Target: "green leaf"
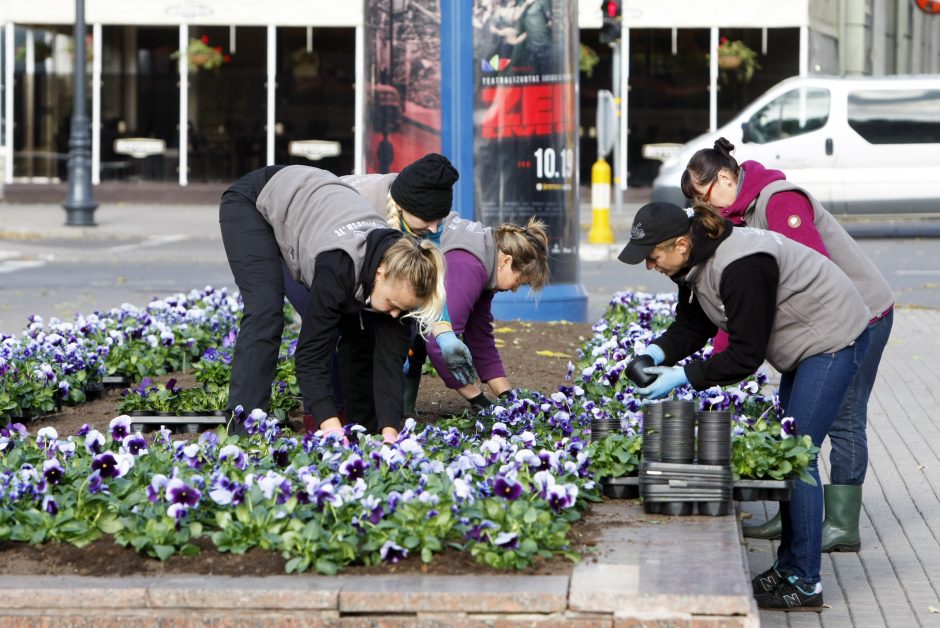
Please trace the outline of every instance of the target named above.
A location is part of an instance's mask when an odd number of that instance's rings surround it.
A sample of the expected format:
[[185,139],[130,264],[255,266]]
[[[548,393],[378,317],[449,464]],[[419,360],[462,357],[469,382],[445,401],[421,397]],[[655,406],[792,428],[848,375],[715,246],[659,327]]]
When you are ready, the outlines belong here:
[[176,550],[174,546],[170,545],[164,545],[154,545],[153,550],[159,560],[164,561],[174,554]]
[[123,524],[117,516],[110,515],[101,518],[98,520],[97,527],[103,532],[107,534],[115,534],[124,528]]
[[530,507],[525,513],[523,519],[526,524],[530,524],[535,523],[538,518],[538,511],[535,507]]
[[317,572],[326,575],[334,575],[337,573],[338,569],[337,565],[331,561],[324,559],[318,559],[315,564],[315,568]]

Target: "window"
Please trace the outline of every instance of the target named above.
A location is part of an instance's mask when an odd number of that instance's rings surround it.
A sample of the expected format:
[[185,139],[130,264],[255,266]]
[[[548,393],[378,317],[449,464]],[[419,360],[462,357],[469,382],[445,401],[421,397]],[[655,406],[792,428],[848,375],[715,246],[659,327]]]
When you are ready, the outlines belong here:
[[745,134],[745,140],[762,144],[800,135],[822,128],[826,124],[829,115],[830,95],[828,90],[820,88],[807,88],[803,87],[789,91],[770,102],[753,115],[748,122]]
[[916,89],[914,90],[865,90],[850,92],[848,99],[848,125],[868,142],[874,144],[899,144],[940,143],[940,90]]

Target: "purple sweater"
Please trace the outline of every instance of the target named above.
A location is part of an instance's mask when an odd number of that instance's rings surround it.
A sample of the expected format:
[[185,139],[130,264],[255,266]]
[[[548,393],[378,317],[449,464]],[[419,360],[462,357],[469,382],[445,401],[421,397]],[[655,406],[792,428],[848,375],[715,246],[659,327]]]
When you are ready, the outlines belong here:
[[[463,335],[463,340],[472,354],[474,365],[482,382],[505,376],[505,371],[495,344],[491,307],[494,291],[487,288],[488,275],[483,264],[476,256],[457,248],[445,254],[446,267],[445,284],[448,308],[455,333]],[[436,341],[428,337],[427,348],[429,357],[448,388],[457,389],[462,386],[450,373]]]

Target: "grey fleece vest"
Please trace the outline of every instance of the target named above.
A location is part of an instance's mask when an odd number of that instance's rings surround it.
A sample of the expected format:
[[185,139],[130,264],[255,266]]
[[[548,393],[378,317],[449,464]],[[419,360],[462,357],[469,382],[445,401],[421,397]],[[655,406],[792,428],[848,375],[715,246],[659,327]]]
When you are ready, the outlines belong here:
[[343,250],[353,260],[358,284],[366,251],[366,234],[374,228],[388,228],[384,218],[355,190],[328,171],[306,166],[289,166],[277,172],[265,185],[258,197],[256,207],[272,227],[282,256],[292,276],[309,289],[313,284],[316,259],[320,253],[331,250]]
[[775,316],[766,354],[767,360],[782,373],[792,370],[804,359],[819,354],[836,352],[850,345],[866,329],[869,319],[868,310],[857,290],[844,272],[824,256],[775,232],[748,228],[735,228],[729,237],[720,243],[713,256],[692,268],[686,278],[706,315],[721,329],[728,331],[725,310],[720,298],[719,288],[722,277],[729,264],[745,256],[756,254],[769,254],[776,260],[780,272]]
[[354,188],[382,217],[387,215],[387,196],[392,183],[399,174],[395,173],[390,174],[371,174],[349,175],[339,177],[342,182]]
[[486,290],[496,290],[497,248],[493,234],[492,229],[480,223],[463,219],[456,212],[452,212],[444,219],[441,240],[441,251],[445,254],[452,250],[459,249],[467,251],[479,259],[484,266],[488,277]]
[[867,257],[855,241],[829,212],[810,194],[803,189],[786,180],[773,181],[762,190],[745,212],[744,220],[747,226],[762,229],[768,229],[767,207],[773,195],[785,191],[795,191],[804,194],[812,205],[814,216],[814,226],[818,231],[832,261],[849,276],[870,310],[872,318],[885,312],[896,300],[889,285],[873,262]]

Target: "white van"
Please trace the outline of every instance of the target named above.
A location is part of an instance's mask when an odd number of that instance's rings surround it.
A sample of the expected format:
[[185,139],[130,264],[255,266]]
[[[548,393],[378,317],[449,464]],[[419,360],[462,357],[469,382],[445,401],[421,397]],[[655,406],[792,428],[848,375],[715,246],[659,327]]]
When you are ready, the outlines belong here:
[[652,200],[669,201],[685,207],[688,203],[680,189],[680,178],[691,156],[701,148],[712,147],[716,138],[724,136],[735,146],[736,161],[756,160],[768,168],[783,170],[788,180],[805,188],[833,213],[940,213],[940,75],[847,78],[823,76],[798,77],[785,80],[767,91],[722,128],[690,141],[663,164],[653,184]]

